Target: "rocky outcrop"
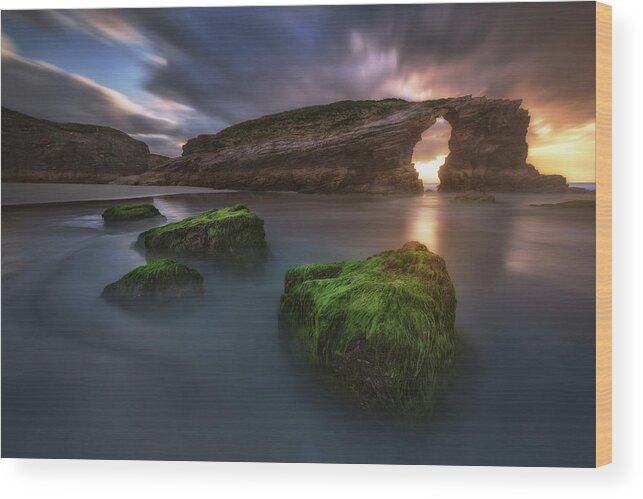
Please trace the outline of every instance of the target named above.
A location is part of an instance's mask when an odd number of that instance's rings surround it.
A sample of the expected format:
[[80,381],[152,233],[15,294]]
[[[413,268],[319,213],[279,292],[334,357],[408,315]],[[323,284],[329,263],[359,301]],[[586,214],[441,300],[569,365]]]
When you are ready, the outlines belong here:
[[520,192],[562,191],[567,187],[564,177],[540,175],[533,166],[526,164],[527,150],[526,135],[530,117],[519,100],[491,100],[467,96],[421,102],[408,102],[397,99],[377,101],[344,101],[326,105],[303,108],[268,116],[234,125],[214,135],[201,135],[185,143],[182,157],[171,160],[139,178],[140,183],[191,185],[250,190],[290,190],[302,192],[375,193],[423,193],[423,187],[412,162],[413,150],[422,133],[443,116],[451,125],[453,130],[449,145],[451,151],[440,172],[441,190],[452,191],[478,190]]
[[161,215],[157,208],[153,205],[149,204],[123,204],[108,208],[102,213],[102,217],[105,222],[120,222],[137,220],[156,217]]
[[470,190],[504,192],[563,192],[567,190],[567,183],[565,178],[559,175],[542,175],[531,165],[526,163],[528,152],[526,136],[530,119],[527,110],[521,108],[521,100],[489,100],[485,98],[472,98],[465,105],[451,107],[444,114],[444,118],[451,125],[452,131],[449,143],[449,152],[444,165],[439,169],[440,191],[466,191]]
[[190,253],[228,254],[232,256],[263,250],[266,246],[264,227],[264,221],[242,204],[237,204],[230,207],[215,209],[163,226],[151,229],[139,235],[139,242],[143,244],[146,250],[151,252],[181,254]]
[[423,132],[443,116],[451,125],[450,153],[439,172],[441,191],[562,192],[568,190],[565,178],[559,175],[542,175],[526,161],[528,148],[526,138],[530,116],[518,100],[494,100],[467,96],[419,102],[390,99],[378,101],[345,101],[293,110],[237,124],[212,135],[204,135],[191,139],[184,145],[182,157],[172,159],[150,154],[146,145],[114,129],[92,125],[62,124],[34,118],[2,108],[2,137],[3,181],[104,182],[156,185],[185,185],[248,190],[288,190],[301,192],[374,193],[423,193],[423,187],[412,162],[413,151]]
[[120,131],[108,127],[68,123],[60,123],[39,119],[16,112],[2,107],[2,181],[104,183],[112,181],[122,176],[140,174],[148,170],[150,162],[150,153],[147,145]]
[[108,299],[119,301],[138,301],[148,299],[164,299],[199,296],[203,289],[203,278],[199,272],[178,262],[165,259],[159,259],[138,267],[125,275],[117,281],[106,286],[103,291],[103,296]]
[[425,104],[413,104],[397,99],[380,101],[345,101],[327,105],[302,108],[237,124],[214,135],[203,135],[188,141],[183,148],[183,156],[172,160],[151,173],[141,177],[141,183],[198,185],[237,189],[262,190],[288,190],[302,192],[388,192],[421,193],[423,188],[411,161],[414,144],[421,139],[421,131],[435,121]]
[[363,403],[403,411],[423,406],[436,384],[441,370],[450,365],[455,351],[455,329],[456,295],[444,261],[441,257],[429,251],[424,244],[412,240],[398,250],[383,252],[363,260],[303,265],[288,270],[285,277],[285,289],[281,299],[281,318],[302,341],[315,362],[330,369],[357,394]]
[[496,198],[492,195],[487,193],[476,191],[467,191],[462,194],[455,196],[454,199],[456,202],[468,204],[471,203],[477,204],[482,203],[496,203]]
[[148,163],[150,168],[153,168],[161,165],[167,162],[170,158],[170,157],[158,154],[150,153]]

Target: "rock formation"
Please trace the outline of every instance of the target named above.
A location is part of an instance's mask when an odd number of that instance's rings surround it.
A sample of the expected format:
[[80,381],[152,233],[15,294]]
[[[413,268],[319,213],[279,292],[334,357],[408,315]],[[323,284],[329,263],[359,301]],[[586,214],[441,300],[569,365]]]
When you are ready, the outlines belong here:
[[449,152],[444,165],[439,169],[440,191],[465,191],[470,190],[504,192],[563,192],[567,190],[566,179],[559,175],[542,175],[531,165],[526,163],[528,152],[526,136],[530,119],[527,110],[521,108],[521,100],[490,100],[483,98],[470,98],[464,105],[450,107],[443,115],[445,120],[451,125],[452,131],[449,143]]
[[444,117],[453,127],[449,143],[450,153],[440,172],[440,190],[451,191],[473,190],[523,192],[563,191],[568,189],[564,177],[556,175],[542,175],[526,161],[528,147],[525,139],[530,117],[519,100],[489,100],[485,98],[461,97],[420,102],[408,102],[398,99],[375,101],[344,101],[322,106],[307,107],[264,117],[234,125],[214,135],[202,135],[187,142],[180,157],[161,165],[138,179],[139,183],[194,185],[222,188],[257,190],[290,190],[302,192],[375,193],[423,193],[423,186],[411,161],[414,147],[421,139],[421,134],[435,123],[438,117]]
[[440,371],[449,365],[454,355],[456,296],[444,260],[420,243],[413,241],[394,251],[386,251],[364,260],[298,266],[288,271],[285,278],[285,290],[281,300],[281,316],[302,341],[315,361],[330,369],[355,391],[364,403],[403,411],[423,405],[435,384]]
[[390,99],[378,101],[344,101],[292,110],[236,124],[213,135],[204,135],[191,139],[184,145],[182,157],[172,159],[150,154],[146,145],[114,129],[92,125],[61,124],[29,117],[3,108],[2,139],[3,181],[104,182],[156,185],[185,185],[248,190],[289,190],[301,192],[372,193],[423,193],[423,187],[412,162],[413,149],[423,134],[441,116],[451,124],[450,153],[439,173],[441,191],[562,192],[568,190],[565,178],[559,175],[542,175],[526,161],[528,146],[525,140],[530,116],[518,100],[493,100],[468,96],[419,102]]
[[150,157],[148,146],[124,133],[109,127],[68,123],[60,123],[39,119],[16,112],[2,107],[2,181],[106,183],[125,175],[138,175],[149,169]]
[[103,212],[102,217],[105,222],[117,222],[137,220],[159,216],[161,214],[154,205],[148,204],[123,204],[108,208]]
[[208,253],[223,254],[227,253],[233,255],[250,251],[263,250],[266,245],[264,229],[264,221],[242,204],[237,204],[230,207],[210,210],[201,214],[173,223],[160,227],[154,228],[142,233],[139,238],[147,251],[178,254],[185,253]]
[[137,301],[145,299],[150,299],[188,297],[196,296],[202,293],[203,285],[203,278],[199,272],[178,262],[165,259],[159,259],[138,267],[125,275],[117,281],[106,286],[103,292],[103,296],[108,299],[121,301]]
[[455,196],[454,199],[456,202],[468,204],[473,203],[473,204],[486,203],[495,203],[497,199],[493,195],[486,193],[478,191],[467,191],[462,194]]

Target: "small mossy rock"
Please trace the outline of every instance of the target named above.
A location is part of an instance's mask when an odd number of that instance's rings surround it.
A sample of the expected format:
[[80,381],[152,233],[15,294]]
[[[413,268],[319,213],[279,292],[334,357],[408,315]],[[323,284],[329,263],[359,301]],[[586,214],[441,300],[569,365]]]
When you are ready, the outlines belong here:
[[490,194],[478,191],[467,191],[460,195],[454,197],[454,200],[461,203],[495,203],[496,201],[495,196]]
[[198,215],[184,219],[178,222],[151,229],[141,234],[139,238],[146,250],[151,251],[178,253],[204,253],[213,252],[234,253],[239,251],[260,250],[266,247],[264,227],[264,221],[251,211],[243,204],[237,204],[230,207],[210,210]]
[[581,199],[583,200],[574,200],[557,203],[545,204],[530,204],[529,206],[535,207],[558,208],[571,208],[596,209],[596,200]]
[[167,298],[188,297],[198,295],[203,291],[203,278],[199,272],[178,262],[166,259],[159,259],[136,268],[117,281],[108,285],[104,288],[103,295],[107,298],[121,300],[135,300],[147,298]]
[[110,222],[135,220],[154,217],[161,214],[153,204],[123,204],[108,208],[103,212],[102,217],[105,221]]
[[439,373],[452,363],[456,344],[455,329],[456,295],[444,261],[440,256],[429,251],[424,244],[413,241],[405,244],[401,250],[386,251],[363,260],[303,265],[288,270],[285,277],[285,291],[281,299],[281,318],[296,332],[315,361],[329,368],[351,388],[366,405],[404,411],[423,405],[437,383]]

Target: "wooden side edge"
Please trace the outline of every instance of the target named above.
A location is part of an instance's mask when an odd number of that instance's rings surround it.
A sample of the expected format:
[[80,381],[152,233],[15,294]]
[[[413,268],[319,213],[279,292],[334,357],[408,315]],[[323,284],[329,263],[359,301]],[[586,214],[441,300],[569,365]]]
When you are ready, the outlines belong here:
[[596,467],[603,466],[612,462],[612,267],[612,186],[611,181],[612,155],[612,27],[611,6],[596,2],[596,136],[595,140],[596,154],[596,347]]

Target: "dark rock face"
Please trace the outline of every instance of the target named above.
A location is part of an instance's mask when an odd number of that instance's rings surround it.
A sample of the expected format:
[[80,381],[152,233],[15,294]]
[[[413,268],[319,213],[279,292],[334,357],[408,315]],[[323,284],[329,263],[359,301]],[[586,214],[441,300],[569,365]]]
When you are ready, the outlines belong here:
[[112,181],[121,176],[140,174],[148,170],[150,153],[147,144],[133,139],[125,133],[108,127],[67,123],[58,123],[34,118],[2,107],[2,181],[79,182],[104,183]]
[[515,192],[541,192],[562,191],[567,188],[564,176],[544,176],[526,162],[528,146],[525,139],[529,122],[528,112],[520,107],[522,101],[490,100],[484,98],[461,97],[421,102],[408,102],[397,99],[378,101],[346,101],[298,109],[237,124],[214,135],[202,135],[186,142],[182,157],[171,160],[139,178],[138,183],[189,185],[252,190],[290,190],[302,192],[377,193],[423,193],[423,186],[411,161],[414,147],[421,139],[422,132],[429,128],[442,116],[451,124],[450,154],[440,171],[441,190],[450,191],[481,190]]
[[186,185],[249,190],[269,190],[309,192],[422,194],[424,188],[412,162],[413,151],[423,132],[443,116],[451,125],[450,153],[439,173],[441,191],[562,192],[568,190],[565,178],[559,175],[542,175],[526,161],[528,146],[525,140],[530,116],[518,100],[491,100],[467,96],[421,102],[388,99],[380,101],[345,101],[293,110],[237,124],[212,135],[202,135],[186,142],[182,157],[172,159],[150,154],[146,145],[117,130],[92,125],[62,124],[33,118],[3,108],[2,141],[3,181],[104,182],[156,185]]
[[414,144],[421,139],[422,130],[432,124],[431,106],[392,99],[381,101],[347,101],[293,110],[234,125],[214,135],[203,135],[187,141],[182,157],[174,159],[152,172],[141,177],[141,183],[175,184],[213,186],[224,188],[255,190],[289,190],[301,192],[322,192],[421,193],[424,189],[411,162]]
[[526,163],[528,151],[526,136],[530,119],[528,112],[520,107],[521,100],[488,100],[484,98],[472,98],[465,105],[451,107],[444,115],[445,120],[449,122],[452,128],[452,133],[449,142],[449,154],[439,173],[441,191],[465,191],[470,190],[504,192],[563,192],[567,190],[566,178],[559,175],[542,175],[531,165]]

